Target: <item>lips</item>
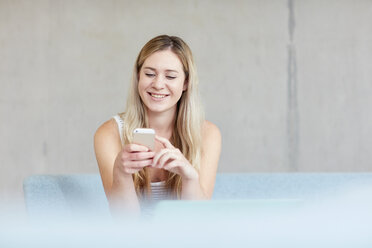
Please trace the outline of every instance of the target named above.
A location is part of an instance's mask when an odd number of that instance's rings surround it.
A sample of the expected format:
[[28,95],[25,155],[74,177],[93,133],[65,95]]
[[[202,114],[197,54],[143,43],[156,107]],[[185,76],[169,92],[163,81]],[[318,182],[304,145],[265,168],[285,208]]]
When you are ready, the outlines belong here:
[[163,94],[157,93],[148,92],[148,93],[152,98],[157,99],[162,99],[170,95],[167,94]]

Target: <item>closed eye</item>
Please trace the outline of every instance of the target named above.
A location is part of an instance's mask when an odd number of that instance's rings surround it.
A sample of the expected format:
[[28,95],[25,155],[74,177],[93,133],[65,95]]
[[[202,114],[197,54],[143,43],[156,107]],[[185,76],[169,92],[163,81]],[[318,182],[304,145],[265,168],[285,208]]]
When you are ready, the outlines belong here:
[[167,79],[172,80],[176,78],[177,77],[170,76],[166,76]]
[[145,73],[146,76],[150,77],[154,77],[155,75],[156,74],[149,73]]

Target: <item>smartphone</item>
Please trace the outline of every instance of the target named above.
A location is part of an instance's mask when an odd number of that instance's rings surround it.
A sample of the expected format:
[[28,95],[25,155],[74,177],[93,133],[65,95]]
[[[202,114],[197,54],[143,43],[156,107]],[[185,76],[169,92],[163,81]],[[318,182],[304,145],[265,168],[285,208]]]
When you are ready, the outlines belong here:
[[147,147],[151,150],[153,151],[154,150],[155,142],[155,131],[154,129],[144,128],[136,128],[133,132],[133,143],[134,143],[146,146]]

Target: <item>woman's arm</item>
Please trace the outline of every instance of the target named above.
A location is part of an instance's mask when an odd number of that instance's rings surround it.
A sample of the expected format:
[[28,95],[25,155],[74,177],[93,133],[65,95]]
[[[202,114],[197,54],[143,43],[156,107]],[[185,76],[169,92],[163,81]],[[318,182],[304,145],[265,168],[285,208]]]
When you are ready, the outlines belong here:
[[111,211],[114,215],[133,214],[140,214],[140,208],[138,198],[133,184],[132,174],[151,164],[154,153],[148,151],[147,147],[131,144],[127,145],[123,148],[120,141],[120,136],[117,125],[114,120],[109,120],[98,129],[94,137],[94,145],[96,157],[104,188],[110,207]]
[[202,148],[201,163],[198,178],[193,180],[183,180],[182,183],[183,190],[182,195],[182,199],[192,199],[194,194],[196,193],[196,199],[211,199],[213,193],[218,165],[221,149],[221,135],[218,127],[209,121],[205,121],[203,126],[202,135]]

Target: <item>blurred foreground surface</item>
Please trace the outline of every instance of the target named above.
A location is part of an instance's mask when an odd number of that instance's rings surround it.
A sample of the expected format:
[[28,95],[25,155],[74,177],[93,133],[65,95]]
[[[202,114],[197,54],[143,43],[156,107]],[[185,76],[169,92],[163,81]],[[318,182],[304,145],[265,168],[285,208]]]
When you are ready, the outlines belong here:
[[54,214],[52,210],[43,216],[28,216],[17,209],[21,208],[9,205],[1,207],[0,236],[0,247],[176,247],[306,247],[372,247],[372,187],[360,187],[347,190],[337,195],[329,196],[321,199],[297,200],[241,200],[196,202],[192,201],[185,202],[181,201],[165,202],[158,204],[152,216],[138,219],[129,218],[124,220],[114,220],[109,217],[83,213],[79,216],[65,216]]

